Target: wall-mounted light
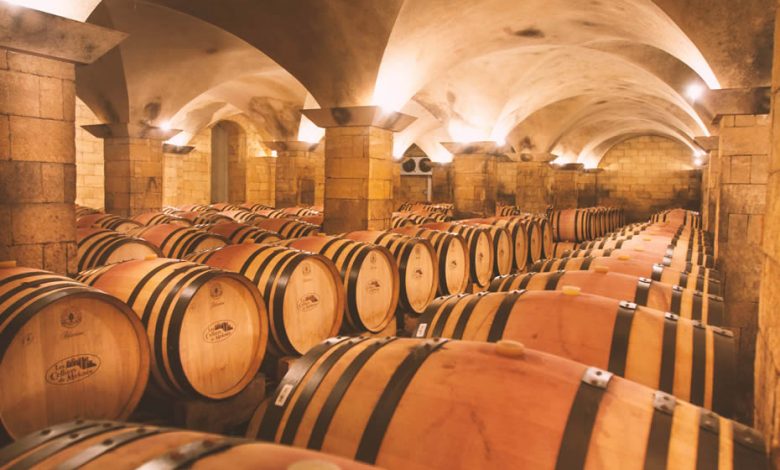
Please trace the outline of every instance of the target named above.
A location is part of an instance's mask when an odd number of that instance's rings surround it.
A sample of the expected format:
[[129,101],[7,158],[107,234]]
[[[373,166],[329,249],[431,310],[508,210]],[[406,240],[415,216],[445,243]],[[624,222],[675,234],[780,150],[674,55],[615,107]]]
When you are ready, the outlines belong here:
[[691,84],[685,89],[685,94],[690,100],[694,102],[698,100],[704,95],[705,89],[702,85],[698,84]]
[[278,151],[276,150],[272,150],[271,153],[271,157],[276,158],[278,157]]
[[172,125],[171,125],[170,121],[165,121],[161,123],[159,127],[164,131],[168,131],[172,129]]

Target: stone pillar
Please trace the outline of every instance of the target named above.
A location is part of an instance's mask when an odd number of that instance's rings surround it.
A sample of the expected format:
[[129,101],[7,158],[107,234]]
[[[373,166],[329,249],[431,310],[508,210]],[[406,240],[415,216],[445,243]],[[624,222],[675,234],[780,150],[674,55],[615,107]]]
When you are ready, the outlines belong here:
[[264,142],[265,146],[276,152],[275,201],[275,207],[280,208],[299,206],[309,206],[317,204],[317,188],[324,176],[324,162],[320,154],[315,153],[317,143],[313,144],[306,142],[291,141],[287,142]]
[[522,159],[517,168],[517,192],[515,205],[525,211],[535,213],[543,213],[552,204],[552,197],[553,169],[549,162],[557,158],[554,154],[543,153],[537,154],[522,154]]
[[552,206],[557,209],[565,209],[578,207],[578,191],[577,182],[579,174],[584,170],[582,164],[575,164],[578,166],[568,166],[552,167],[552,179],[550,199]]
[[498,164],[498,157],[503,154],[503,150],[493,142],[474,142],[472,143],[441,143],[444,147],[453,154],[452,170],[453,174],[453,192],[456,217],[463,218],[482,217],[495,215],[498,192],[498,182],[497,178]]
[[[780,45],[776,42],[774,53],[774,63],[772,91],[772,127],[770,151],[771,155],[767,181],[767,205],[764,217],[763,245],[764,263],[761,275],[761,289],[759,307],[758,330],[756,346],[755,379],[755,426],[765,434],[769,441],[773,456],[774,468],[778,468],[780,457],[780,410],[778,406],[780,378],[780,113]],[[776,24],[776,37],[780,37],[780,10],[778,10]]]
[[766,211],[767,187],[770,141],[770,119],[768,115],[723,116],[720,123],[720,141],[718,161],[720,177],[719,191],[717,248],[720,266],[724,276],[727,315],[726,324],[736,332],[739,343],[738,360],[738,417],[746,421],[752,421],[753,395],[753,368],[758,317],[758,305],[761,280],[761,267],[764,263],[764,256],[761,249],[764,220]]
[[0,42],[0,260],[13,259],[21,266],[43,269],[69,275],[76,271],[77,257],[74,204],[76,187],[75,148],[75,64],[91,63],[121,41],[125,35],[107,29],[0,2],[0,28],[3,32]]
[[318,126],[326,128],[325,141],[325,160],[324,231],[332,234],[358,230],[383,230],[389,228],[393,210],[393,163],[392,159],[393,133],[404,129],[416,118],[395,112],[386,113],[376,106],[303,110],[304,115]]
[[179,130],[165,130],[158,128],[120,123],[83,126],[87,131],[104,141],[105,212],[119,216],[128,217],[144,212],[160,210],[163,204],[163,180],[164,160],[163,143],[180,132]]
[[604,172],[604,170],[596,168],[594,169],[586,169],[577,173],[576,181],[577,189],[577,207],[591,207],[598,206],[598,175]]

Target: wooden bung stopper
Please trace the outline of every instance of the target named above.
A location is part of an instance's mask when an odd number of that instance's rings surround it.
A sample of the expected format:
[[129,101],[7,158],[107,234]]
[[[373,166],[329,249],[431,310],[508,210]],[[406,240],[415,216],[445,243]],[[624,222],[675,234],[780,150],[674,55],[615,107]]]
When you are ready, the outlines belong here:
[[525,347],[522,342],[511,340],[502,339],[496,343],[496,353],[501,356],[505,357],[516,358],[520,358],[524,357],[525,351]]
[[619,256],[618,255],[618,259],[622,261],[626,261],[630,259],[630,256],[625,254],[623,254]]
[[14,268],[17,267],[17,262],[14,260],[2,260],[4,261],[0,261],[0,269]]
[[593,271],[597,273],[605,274],[609,272],[610,270],[608,266],[599,265],[599,266],[594,267]]
[[572,296],[576,296],[580,295],[581,291],[581,288],[577,286],[566,285],[561,289],[564,295]]

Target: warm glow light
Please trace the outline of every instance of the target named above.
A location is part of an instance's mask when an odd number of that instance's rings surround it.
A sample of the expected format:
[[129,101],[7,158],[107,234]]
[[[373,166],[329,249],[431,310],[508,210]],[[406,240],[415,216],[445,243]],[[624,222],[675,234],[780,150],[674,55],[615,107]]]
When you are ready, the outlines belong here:
[[305,116],[301,116],[301,120],[299,125],[298,140],[303,142],[307,142],[313,144],[319,143],[325,133],[325,130],[317,126]]
[[694,164],[697,166],[702,166],[703,162],[704,161],[700,158],[697,158],[694,160]]
[[79,21],[85,21],[100,1],[101,0],[81,0],[77,1],[69,0],[0,0],[8,4],[15,5],[36,10]]
[[271,156],[275,158],[279,157],[278,156],[278,151],[276,150],[272,150],[271,152]]
[[703,95],[705,91],[705,87],[699,84],[691,84],[686,88],[685,94],[690,100],[695,102],[700,99]]
[[186,132],[181,132],[167,141],[166,143],[177,146],[184,146],[188,144],[192,136],[192,135]]
[[170,121],[165,121],[161,123],[159,127],[164,131],[168,131],[172,129],[172,125],[171,125]]

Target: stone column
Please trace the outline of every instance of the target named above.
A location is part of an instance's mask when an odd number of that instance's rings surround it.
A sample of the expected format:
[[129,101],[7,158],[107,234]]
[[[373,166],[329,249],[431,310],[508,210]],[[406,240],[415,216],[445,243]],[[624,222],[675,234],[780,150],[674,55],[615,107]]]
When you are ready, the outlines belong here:
[[604,172],[604,169],[595,168],[593,169],[585,169],[577,173],[576,181],[577,189],[577,207],[591,207],[598,206],[598,175]]
[[764,256],[761,249],[764,220],[766,209],[768,166],[769,162],[771,122],[769,115],[741,115],[737,116],[722,116],[720,124],[720,141],[718,161],[720,177],[719,191],[717,248],[720,266],[724,276],[727,325],[736,332],[739,343],[738,360],[738,417],[748,422],[752,419],[753,365],[755,357],[755,345],[758,322],[758,304]]
[[180,132],[179,130],[164,130],[159,128],[121,123],[82,126],[90,133],[104,140],[105,212],[119,216],[128,217],[144,212],[160,210],[163,204],[163,178],[164,160],[163,143]]
[[386,113],[376,106],[303,110],[304,115],[318,126],[326,128],[325,151],[324,232],[329,233],[339,233],[358,230],[383,230],[389,228],[393,210],[393,167],[392,155],[393,133],[404,129],[416,118],[395,112]]
[[76,187],[75,150],[75,64],[90,64],[124,39],[125,34],[5,3],[0,3],[0,124],[0,260],[12,259],[22,266],[43,269],[69,275],[76,271],[77,257],[74,204]]
[[562,166],[553,166],[551,173],[552,179],[550,199],[552,206],[557,209],[565,209],[578,207],[578,188],[577,183],[579,174],[583,172],[584,168],[582,164],[571,164]]
[[455,143],[449,142],[441,144],[453,154],[452,170],[453,178],[453,192],[456,216],[460,218],[482,217],[495,215],[498,192],[498,182],[497,178],[498,164],[498,156],[505,154],[504,149],[500,147],[494,142]]
[[281,208],[297,206],[309,206],[317,204],[317,188],[324,177],[324,162],[320,155],[315,153],[318,143],[313,144],[308,142],[294,141],[283,142],[279,141],[262,143],[267,147],[276,152],[275,201],[276,208]]
[[557,157],[547,153],[522,154],[522,162],[518,164],[517,173],[517,183],[516,206],[527,212],[538,213],[545,212],[552,202],[551,196],[552,194],[553,170],[549,163]]

